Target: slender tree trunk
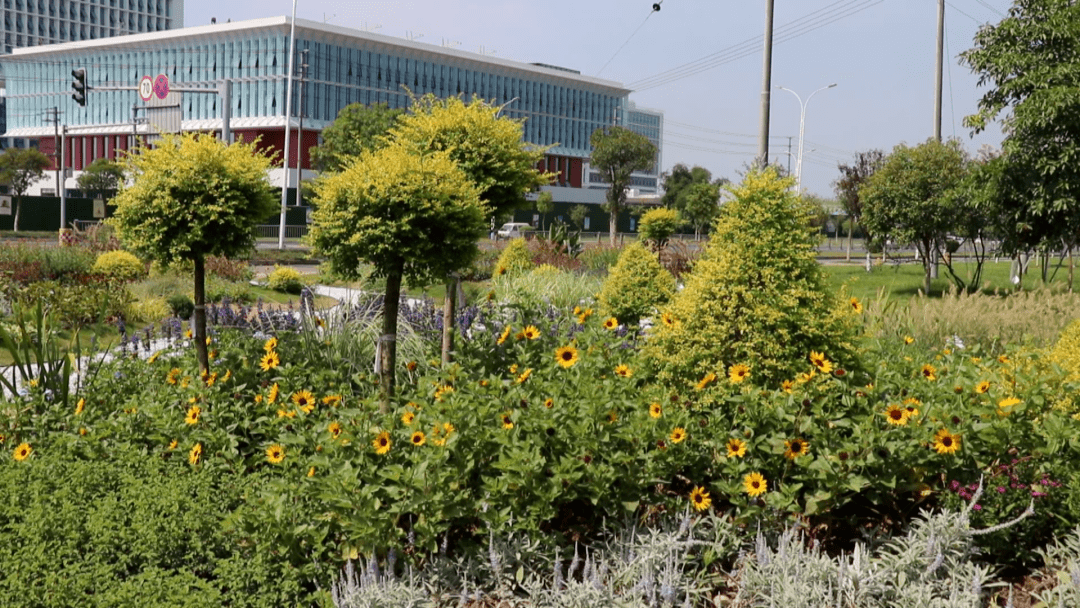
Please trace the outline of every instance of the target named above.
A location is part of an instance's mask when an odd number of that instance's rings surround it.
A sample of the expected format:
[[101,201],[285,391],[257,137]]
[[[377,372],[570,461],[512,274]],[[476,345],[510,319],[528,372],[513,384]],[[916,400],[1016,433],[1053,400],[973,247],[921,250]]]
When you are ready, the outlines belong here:
[[451,276],[446,282],[446,294],[444,300],[442,344],[441,360],[444,365],[451,363],[451,353],[453,349],[456,311],[457,288],[459,279],[455,276]]
[[21,207],[21,197],[16,196],[14,206],[15,204],[13,223],[13,231],[18,233],[19,229],[19,222]]
[[205,264],[202,256],[197,256],[194,261],[194,339],[197,359],[201,374],[209,374],[208,349],[206,342],[205,281]]
[[926,250],[922,252],[922,260],[924,268],[924,294],[929,298],[931,286],[932,272],[934,262],[931,258],[928,243],[926,246]]
[[617,223],[619,206],[615,203],[610,204],[611,212],[609,218],[609,233],[610,244],[613,248],[617,246]]
[[851,261],[852,234],[853,230],[854,218],[849,216],[848,223],[848,230],[846,248],[846,261]]
[[382,333],[379,339],[380,375],[381,398],[380,411],[385,414],[390,408],[390,401],[394,395],[394,385],[396,362],[396,334],[402,278],[402,273],[399,268],[387,275],[385,288]]
[[1074,261],[1071,244],[1067,249],[1067,254],[1069,262],[1068,289],[1070,293],[1073,291],[1074,267]]

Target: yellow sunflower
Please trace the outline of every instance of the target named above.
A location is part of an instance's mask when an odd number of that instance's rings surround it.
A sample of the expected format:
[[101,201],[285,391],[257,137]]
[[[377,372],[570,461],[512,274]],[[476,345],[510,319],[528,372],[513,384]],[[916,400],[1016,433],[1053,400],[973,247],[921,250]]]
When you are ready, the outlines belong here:
[[863,306],[856,297],[850,297],[849,304],[854,312],[857,314],[863,313]]
[[383,431],[377,435],[372,444],[375,449],[376,454],[383,455],[389,452],[392,443],[391,441],[389,432]]
[[690,500],[695,510],[700,511],[708,509],[711,504],[711,499],[709,494],[702,486],[695,486],[690,493]]
[[412,424],[415,419],[415,415],[412,411],[407,411],[402,415],[401,419],[402,423],[408,426]]
[[187,411],[185,419],[185,423],[192,425],[196,424],[199,420],[201,413],[201,407],[196,405],[190,407]]
[[322,403],[333,407],[337,407],[341,403],[342,399],[342,395],[329,395],[322,398]]
[[756,472],[748,473],[744,478],[744,490],[750,497],[756,497],[764,494],[767,490],[767,481],[760,473]]
[[307,473],[307,477],[314,477],[315,475],[315,468],[316,467],[312,466]]
[[272,404],[276,402],[280,392],[280,389],[278,383],[274,383],[271,387],[268,395],[266,400],[268,404]]
[[680,427],[676,427],[671,433],[669,437],[672,443],[676,444],[681,442],[687,438],[687,434],[684,428]]
[[921,403],[919,400],[913,397],[910,397],[904,400],[904,404],[905,408],[908,413],[909,418],[916,417],[919,415],[920,411],[916,406],[920,405]]
[[544,404],[545,408],[551,409],[553,407],[554,403],[553,399],[552,398],[549,398],[545,399]]
[[1019,398],[1013,397],[1009,397],[999,401],[998,406],[998,413],[1001,415],[1006,415],[1010,413],[1012,408],[1022,402]]
[[276,337],[271,337],[264,342],[263,349],[267,354],[275,350],[278,344],[278,341]]
[[781,390],[786,393],[790,394],[793,392],[794,382],[790,380],[784,380],[781,384]]
[[171,451],[177,448],[178,446],[178,440],[174,439],[173,439],[167,447],[167,450]]
[[1008,356],[1004,354],[1003,354],[997,357],[997,359],[999,363],[1004,364],[1008,364],[1010,361]]
[[618,328],[619,324],[618,320],[614,317],[610,317],[603,323],[603,327],[609,330],[614,330]]
[[514,424],[511,417],[511,415],[508,411],[508,413],[504,413],[501,417],[502,428],[508,430],[513,428]]
[[934,440],[934,449],[940,454],[951,454],[956,452],[960,447],[960,435],[952,434],[946,429],[942,428],[935,433]]
[[797,438],[790,440],[785,440],[785,450],[784,454],[785,458],[792,460],[809,453],[809,446],[807,441],[802,439]]
[[909,417],[909,413],[907,409],[896,404],[890,404],[884,414],[889,424],[898,426],[902,426],[907,424]]
[[23,461],[27,459],[31,454],[33,450],[31,446],[27,443],[21,443],[14,449],[13,456],[16,461]]
[[196,465],[200,462],[203,451],[201,443],[196,443],[189,452],[188,460],[191,465]]
[[411,444],[415,446],[421,446],[425,444],[426,438],[425,434],[420,431],[416,431],[411,435],[410,440]]
[[649,405],[649,416],[655,419],[659,419],[662,415],[662,408],[660,404],[656,402],[654,402]]
[[171,385],[176,385],[179,377],[182,372],[179,368],[172,368],[168,373],[166,378],[166,382]]
[[527,368],[517,377],[516,382],[517,384],[521,384],[525,382],[530,377],[532,372],[532,368]]
[[314,409],[316,401],[314,395],[309,391],[303,390],[297,392],[292,395],[291,399],[303,412],[310,414]]
[[147,360],[148,364],[153,364],[159,357],[162,351],[158,351],[151,355]]
[[747,444],[739,438],[732,438],[728,440],[726,445],[728,458],[739,458],[744,457],[747,451]]
[[436,390],[434,394],[434,399],[437,401],[442,401],[443,397],[450,394],[454,392],[454,387],[449,385],[440,385]]
[[497,340],[497,345],[501,345],[507,340],[510,335],[512,331],[512,327],[508,324],[504,329],[500,336]]
[[75,411],[75,415],[80,415],[84,411],[85,403],[85,398],[80,398],[77,403]]
[[540,337],[541,333],[539,329],[536,326],[530,325],[523,330],[524,337],[529,340],[534,340]]
[[929,364],[924,364],[920,371],[921,375],[926,379],[932,381],[937,379],[936,372],[937,371],[935,367]]
[[624,364],[620,364],[613,370],[617,375],[621,377],[628,378],[633,375],[631,368]]
[[750,373],[750,367],[744,364],[735,364],[730,366],[728,376],[731,383],[736,384],[741,383],[749,377]]
[[564,368],[569,368],[576,364],[578,360],[578,352],[576,348],[572,346],[566,346],[555,349],[555,357],[558,364]]
[[811,362],[817,370],[819,372],[825,374],[830,373],[833,368],[832,363],[827,359],[823,353],[811,351],[809,358]]
[[913,337],[906,335],[903,338],[903,342],[907,345],[913,344],[915,340]]
[[674,316],[666,312],[661,315],[661,319],[663,324],[668,327],[674,327],[676,323]]
[[975,387],[975,392],[979,394],[983,394],[989,391],[991,386],[989,381],[984,380],[978,383]]
[[329,424],[327,429],[331,436],[335,439],[339,437],[343,430],[342,425],[336,421]]
[[280,358],[276,351],[270,351],[263,356],[260,360],[260,368],[264,371],[269,371],[276,368],[280,365]]
[[266,449],[266,460],[272,464],[279,464],[285,459],[285,450],[282,446],[275,444]]
[[705,388],[710,384],[716,381],[717,377],[715,373],[709,371],[695,386],[696,390],[701,390]]

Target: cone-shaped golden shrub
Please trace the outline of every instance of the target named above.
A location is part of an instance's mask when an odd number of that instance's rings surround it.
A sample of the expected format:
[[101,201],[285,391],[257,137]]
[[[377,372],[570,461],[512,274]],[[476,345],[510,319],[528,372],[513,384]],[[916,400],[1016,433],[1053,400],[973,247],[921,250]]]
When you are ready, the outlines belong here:
[[773,386],[809,369],[809,351],[823,352],[832,362],[850,362],[850,317],[827,291],[823,272],[815,258],[816,232],[809,225],[813,207],[791,191],[792,179],[780,179],[773,169],[750,172],[741,184],[728,188],[735,199],[723,205],[705,253],[687,277],[684,289],[676,294],[646,345],[646,359],[656,366],[658,380],[680,390],[693,387],[709,371],[724,379],[731,365],[742,364],[750,367],[749,381],[756,385]]
[[517,238],[509,242],[500,255],[496,264],[495,277],[504,276],[511,278],[532,270],[535,266],[531,252],[524,238]]
[[667,304],[675,290],[675,281],[672,275],[660,265],[655,255],[646,250],[640,243],[634,243],[624,249],[604,283],[598,299],[604,316],[613,316],[621,323],[632,325],[638,324],[641,317],[653,315],[657,308]]

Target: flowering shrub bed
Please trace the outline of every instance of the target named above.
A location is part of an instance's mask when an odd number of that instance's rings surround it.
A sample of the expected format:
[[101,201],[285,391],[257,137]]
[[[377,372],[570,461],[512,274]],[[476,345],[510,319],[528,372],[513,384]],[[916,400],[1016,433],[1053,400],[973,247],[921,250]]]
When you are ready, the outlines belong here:
[[[702,371],[696,387],[678,390],[650,378],[641,348],[649,338],[587,309],[508,309],[492,306],[463,312],[466,328],[455,365],[427,361],[435,351],[412,350],[399,377],[400,392],[391,411],[379,411],[376,377],[361,360],[346,365],[333,350],[318,348],[350,328],[311,314],[298,321],[210,310],[212,372],[201,378],[182,327],[169,327],[176,346],[148,357],[118,359],[65,401],[32,387],[28,395],[0,407],[1,469],[7,474],[58,462],[107,463],[128,452],[170,463],[169,476],[209,475],[220,484],[237,475],[258,481],[219,505],[232,545],[285,560],[298,579],[323,583],[347,558],[386,558],[389,550],[419,561],[442,546],[461,551],[489,533],[531,533],[565,544],[597,537],[607,522],[690,511],[728,513],[737,522],[800,520],[813,537],[845,545],[855,530],[895,531],[921,508],[957,499],[952,482],[968,485],[986,473],[993,498],[995,476],[1021,454],[1032,484],[1048,478],[1074,487],[1077,414],[1067,396],[1077,391],[1040,352],[1018,349],[996,358],[955,345],[934,350],[896,334],[862,341],[860,371],[849,371],[830,359],[830,353],[808,352],[797,374],[774,389],[757,386],[752,360]],[[1074,497],[1036,504],[1047,522],[1077,523]],[[1022,499],[996,505],[991,522],[1012,519],[1027,505]],[[212,585],[220,574],[205,570],[195,576]],[[353,323],[370,318],[371,308],[352,313]],[[1015,541],[998,544],[999,553],[1016,551]],[[431,328],[439,315],[428,308]]]

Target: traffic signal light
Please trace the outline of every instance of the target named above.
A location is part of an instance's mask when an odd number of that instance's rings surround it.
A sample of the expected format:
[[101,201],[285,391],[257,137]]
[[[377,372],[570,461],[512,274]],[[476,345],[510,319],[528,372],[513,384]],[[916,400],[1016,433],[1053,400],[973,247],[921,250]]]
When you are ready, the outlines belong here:
[[74,90],[72,97],[76,103],[85,107],[88,88],[86,82],[87,73],[85,68],[78,68],[71,71],[73,78],[72,87]]

